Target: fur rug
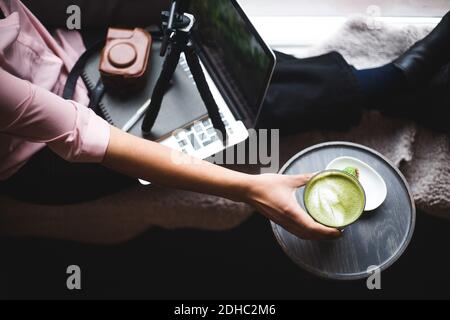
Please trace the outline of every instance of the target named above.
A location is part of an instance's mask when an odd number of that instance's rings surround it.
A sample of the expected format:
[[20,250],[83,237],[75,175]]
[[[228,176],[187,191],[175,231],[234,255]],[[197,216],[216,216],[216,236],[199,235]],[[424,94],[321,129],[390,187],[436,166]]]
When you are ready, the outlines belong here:
[[[62,207],[38,206],[20,203],[8,198],[0,198],[0,234],[23,236],[39,236],[97,243],[116,243],[132,238],[152,226],[171,228],[192,227],[213,230],[224,230],[235,227],[251,215],[253,209],[246,205],[236,203],[215,197],[154,187],[148,188],[141,187],[92,202]],[[281,164],[303,148],[322,142],[336,140],[352,141],[366,145],[380,151],[401,168],[411,186],[418,208],[425,212],[439,216],[450,218],[450,144],[448,136],[435,134],[410,122],[385,118],[374,111],[364,116],[359,126],[347,133],[323,132],[314,132],[286,137],[281,142]],[[381,24],[374,28],[368,24],[366,18],[352,18],[331,38],[322,45],[310,51],[310,56],[334,50],[341,52],[350,63],[359,68],[370,67],[380,65],[391,60],[429,32],[430,28],[410,26],[400,29]]]
[[[443,134],[436,134],[411,122],[387,119],[374,112],[367,114],[361,125],[352,132],[342,138],[362,143],[380,151],[398,165],[410,184],[418,209],[427,213],[443,217],[450,218],[450,136]],[[384,24],[380,24],[373,28],[365,17],[355,17],[348,22],[335,36],[318,48],[311,51],[311,55],[335,50],[341,53],[349,63],[358,68],[368,68],[382,65],[392,60],[403,52],[418,40],[424,37],[431,31],[431,27],[420,26],[394,27]]]

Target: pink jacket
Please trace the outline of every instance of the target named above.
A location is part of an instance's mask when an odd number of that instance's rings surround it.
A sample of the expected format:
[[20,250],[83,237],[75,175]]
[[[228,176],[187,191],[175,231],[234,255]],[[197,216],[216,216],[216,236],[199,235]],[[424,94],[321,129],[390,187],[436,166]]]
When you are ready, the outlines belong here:
[[101,162],[108,146],[110,130],[107,122],[85,107],[88,103],[87,91],[81,81],[78,83],[73,102],[60,98],[69,71],[85,48],[79,33],[58,30],[54,39],[45,28],[27,8],[18,0],[0,0],[0,7],[6,17],[0,20],[0,180],[6,180],[22,167],[33,155],[47,145],[56,153],[68,161],[81,162]]

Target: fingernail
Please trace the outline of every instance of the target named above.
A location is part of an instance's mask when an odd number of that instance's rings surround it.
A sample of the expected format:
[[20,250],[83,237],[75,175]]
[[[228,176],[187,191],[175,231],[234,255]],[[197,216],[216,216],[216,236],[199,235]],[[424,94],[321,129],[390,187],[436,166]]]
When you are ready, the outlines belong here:
[[343,230],[336,229],[338,230],[338,233],[335,234],[335,238],[340,238],[343,234]]
[[311,179],[313,177],[319,173],[321,171],[316,171],[318,172],[311,173],[309,178]]

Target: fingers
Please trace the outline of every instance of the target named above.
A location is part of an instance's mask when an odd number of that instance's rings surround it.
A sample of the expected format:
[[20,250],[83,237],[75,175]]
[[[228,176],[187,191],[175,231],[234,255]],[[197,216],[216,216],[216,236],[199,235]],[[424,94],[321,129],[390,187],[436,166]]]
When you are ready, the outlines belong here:
[[[269,192],[265,188],[261,195],[253,204],[257,206],[265,216],[282,226],[288,231],[303,239],[310,240],[333,239],[338,237],[342,234],[339,230],[327,227],[320,224],[313,220],[311,216],[306,213],[297,202],[295,190],[304,185],[316,174],[310,172],[309,174],[276,176],[276,175],[268,177],[273,179],[272,184],[273,189]],[[290,195],[288,191],[292,191]]]
[[300,227],[293,225],[285,224],[284,226],[286,230],[295,235],[299,238],[306,240],[331,240],[339,238],[343,234],[339,230],[323,226],[314,222],[314,225],[306,227]]
[[293,222],[298,226],[302,226],[301,230],[299,230],[299,237],[303,239],[315,240],[330,239],[335,239],[341,236],[342,232],[337,229],[328,227],[318,223],[310,216],[298,205],[293,209],[294,211],[289,214],[292,218]]
[[320,224],[314,221],[308,228],[308,229],[313,237],[317,237],[317,239],[334,239],[339,238],[342,234],[342,232],[337,229],[327,227]]
[[[296,201],[297,205],[293,207],[288,215],[292,217],[297,228],[293,227],[294,233],[298,236],[303,239],[317,240],[322,239],[333,239],[337,238],[341,236],[341,232],[334,228],[327,227],[323,225],[318,223],[301,208]],[[300,187],[308,183],[311,178],[316,174],[314,173],[309,173],[305,174],[295,175],[290,176],[292,180],[295,187]]]

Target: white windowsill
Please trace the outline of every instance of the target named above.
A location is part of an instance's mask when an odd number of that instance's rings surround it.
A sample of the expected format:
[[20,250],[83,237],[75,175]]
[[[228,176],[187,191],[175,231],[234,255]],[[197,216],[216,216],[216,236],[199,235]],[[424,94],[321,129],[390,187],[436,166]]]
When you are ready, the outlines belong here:
[[[323,42],[341,27],[348,19],[348,17],[322,16],[317,17],[305,16],[274,17],[266,16],[256,16],[251,18],[252,22],[267,43],[274,49],[293,54],[301,54],[310,47],[317,45]],[[424,17],[377,17],[376,20],[401,27],[410,24],[435,26],[440,20],[440,18]]]

